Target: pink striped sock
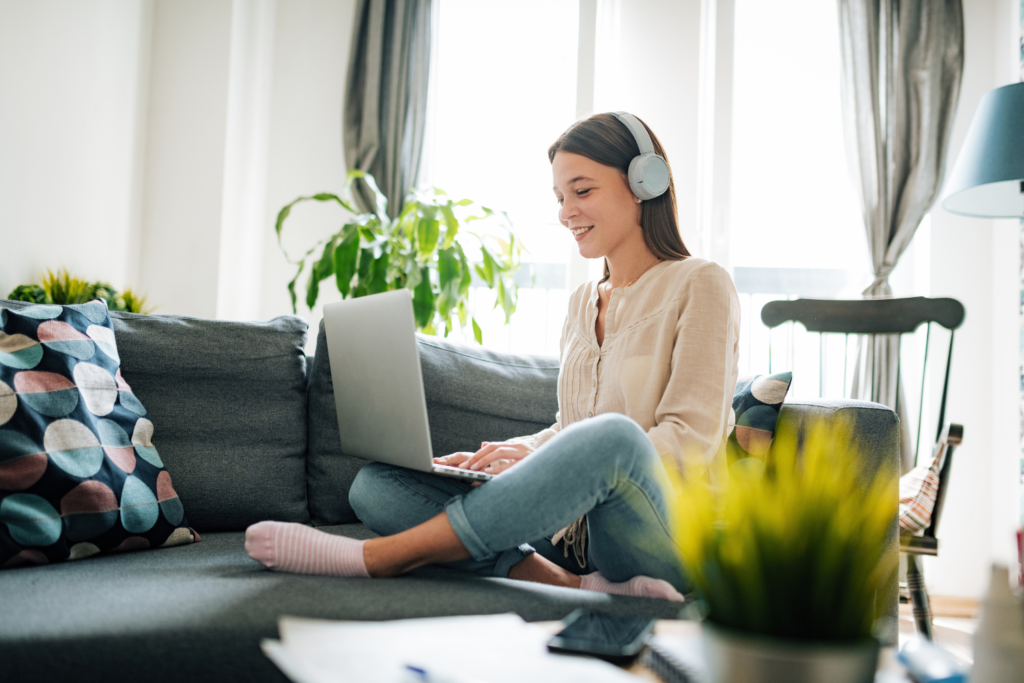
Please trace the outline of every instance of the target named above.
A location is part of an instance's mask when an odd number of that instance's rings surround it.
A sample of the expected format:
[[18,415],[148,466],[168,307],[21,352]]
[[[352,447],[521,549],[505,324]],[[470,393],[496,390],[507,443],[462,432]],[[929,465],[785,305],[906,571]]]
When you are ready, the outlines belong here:
[[671,601],[682,602],[686,599],[670,584],[666,581],[641,575],[635,577],[626,582],[618,583],[613,583],[604,578],[598,571],[581,577],[580,589],[613,594],[640,597],[656,598]]
[[294,573],[369,578],[363,556],[363,541],[330,534],[301,524],[265,521],[250,526],[246,531],[245,547],[250,557],[273,570]]

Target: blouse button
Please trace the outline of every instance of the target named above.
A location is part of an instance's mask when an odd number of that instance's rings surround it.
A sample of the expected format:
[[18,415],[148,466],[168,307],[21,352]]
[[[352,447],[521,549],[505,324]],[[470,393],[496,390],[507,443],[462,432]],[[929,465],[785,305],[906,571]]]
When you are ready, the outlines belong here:
[[588,412],[588,418],[592,418],[593,416],[593,412]]

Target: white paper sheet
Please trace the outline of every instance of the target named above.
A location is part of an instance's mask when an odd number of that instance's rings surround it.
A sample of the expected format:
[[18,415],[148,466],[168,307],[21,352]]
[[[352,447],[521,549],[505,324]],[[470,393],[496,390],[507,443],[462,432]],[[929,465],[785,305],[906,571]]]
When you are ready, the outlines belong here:
[[282,617],[279,622],[280,641],[264,640],[263,651],[294,683],[410,683],[416,679],[405,667],[411,665],[427,670],[436,678],[454,683],[502,683],[516,681],[575,683],[635,683],[635,677],[612,665],[595,659],[553,654],[547,651],[546,642],[552,636],[545,628],[525,623],[517,614],[400,620],[385,622],[341,622]]

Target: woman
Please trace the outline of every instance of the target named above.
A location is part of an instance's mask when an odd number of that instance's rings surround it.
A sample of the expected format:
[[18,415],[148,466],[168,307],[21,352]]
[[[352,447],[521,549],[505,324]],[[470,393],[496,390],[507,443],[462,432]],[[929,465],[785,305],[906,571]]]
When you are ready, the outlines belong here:
[[674,187],[645,202],[645,188],[631,189],[627,174],[646,128],[655,152],[664,158],[660,143],[639,119],[632,119],[636,138],[618,114],[598,114],[571,126],[549,149],[561,225],[571,231],[584,258],[604,258],[604,278],[581,286],[572,294],[562,336],[556,424],[540,433],[503,442],[484,442],[479,450],[436,458],[438,463],[501,474],[478,488],[459,480],[373,462],[362,469],[351,487],[350,502],[361,520],[382,537],[363,541],[326,534],[302,525],[264,522],[248,528],[246,547],[251,556],[273,570],[376,578],[397,575],[426,564],[443,564],[485,574],[612,593],[681,600],[688,587],[669,528],[666,467],[702,465],[713,481],[724,460],[724,441],[733,423],[731,400],[736,381],[739,322],[738,299],[729,276],[719,265],[689,256],[678,232]]

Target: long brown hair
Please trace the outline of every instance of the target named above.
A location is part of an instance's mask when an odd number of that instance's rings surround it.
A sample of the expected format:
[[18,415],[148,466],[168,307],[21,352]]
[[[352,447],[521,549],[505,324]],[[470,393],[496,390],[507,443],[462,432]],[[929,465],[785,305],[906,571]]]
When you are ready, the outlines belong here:
[[[629,129],[611,113],[599,113],[573,124],[552,144],[548,151],[549,161],[553,162],[556,153],[562,151],[581,155],[603,165],[616,168],[626,177],[631,160],[640,154],[639,146]],[[670,176],[669,189],[659,197],[642,202],[640,223],[645,243],[649,250],[661,260],[683,260],[691,255],[684,244],[679,231],[674,183]],[[655,152],[668,161],[664,149],[652,130],[641,120],[650,135]],[[610,274],[606,258],[603,281],[608,279]]]

